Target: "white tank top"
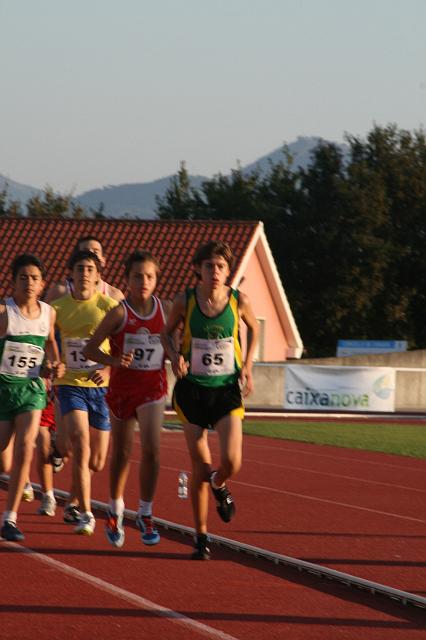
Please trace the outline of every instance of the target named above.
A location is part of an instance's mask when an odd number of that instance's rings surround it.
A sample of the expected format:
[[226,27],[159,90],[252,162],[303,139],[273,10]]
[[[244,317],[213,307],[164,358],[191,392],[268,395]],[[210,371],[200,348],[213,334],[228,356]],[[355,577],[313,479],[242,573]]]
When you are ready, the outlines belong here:
[[43,302],[39,302],[40,313],[38,318],[28,318],[23,315],[11,296],[5,300],[6,311],[8,320],[6,334],[0,338],[0,381],[8,383],[39,377],[44,355],[44,348],[46,340],[50,332],[52,307]]
[[47,337],[49,335],[51,316],[51,306],[39,300],[40,310],[40,314],[38,318],[29,319],[22,314],[12,297],[5,299],[8,321],[6,336],[22,336],[27,335]]

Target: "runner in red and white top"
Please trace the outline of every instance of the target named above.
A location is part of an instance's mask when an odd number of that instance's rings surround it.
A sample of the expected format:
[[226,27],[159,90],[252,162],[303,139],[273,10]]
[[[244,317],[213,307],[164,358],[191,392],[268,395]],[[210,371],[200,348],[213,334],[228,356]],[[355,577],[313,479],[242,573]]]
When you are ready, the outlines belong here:
[[[135,426],[139,424],[141,443],[140,494],[141,498],[136,523],[141,532],[142,542],[149,545],[157,544],[160,538],[152,517],[152,507],[159,470],[160,433],[163,421],[167,390],[167,380],[164,362],[165,356],[160,337],[171,303],[162,301],[154,295],[159,269],[158,260],[149,251],[135,251],[127,259],[125,265],[125,276],[128,289],[128,297],[107,314],[85,347],[84,354],[87,358],[112,367],[107,399],[111,412],[112,436],[112,448],[110,472],[111,499],[106,528],[107,538],[113,546],[120,547],[124,544],[123,516],[124,512],[124,491],[128,473]],[[102,352],[99,347],[106,338],[110,338],[111,356]]]
[[107,400],[108,404],[113,414],[121,420],[126,420],[137,416],[137,408],[148,403],[163,402],[167,393],[167,378],[164,363],[164,352],[160,339],[160,333],[165,324],[165,316],[162,302],[153,294],[151,298],[152,310],[148,315],[143,316],[130,306],[128,299],[121,302],[120,314],[124,315],[123,323],[118,332],[110,336],[111,356],[119,358],[122,353],[133,353],[133,360],[128,368],[112,367]]

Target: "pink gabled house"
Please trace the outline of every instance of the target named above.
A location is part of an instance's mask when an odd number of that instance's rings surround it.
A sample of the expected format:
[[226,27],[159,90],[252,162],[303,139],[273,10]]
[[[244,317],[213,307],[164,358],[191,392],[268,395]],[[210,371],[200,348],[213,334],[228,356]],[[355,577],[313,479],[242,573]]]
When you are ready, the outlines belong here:
[[283,361],[289,358],[301,358],[303,350],[303,345],[282,284],[265,234],[262,222],[257,222],[252,236],[245,249],[243,257],[232,280],[231,285],[244,291],[249,297],[252,303],[253,309],[260,326],[257,360],[270,362]]
[[178,292],[195,283],[191,260],[196,248],[211,239],[226,240],[231,246],[236,260],[230,278],[230,284],[248,294],[260,326],[260,336],[257,358],[259,362],[279,362],[291,358],[301,358],[303,345],[281,282],[264,230],[263,223],[254,221],[149,221],[143,220],[3,218],[0,222],[0,267],[3,277],[0,283],[0,297],[10,294],[11,286],[9,273],[10,263],[17,254],[28,252],[38,255],[46,266],[48,283],[63,279],[66,273],[66,263],[78,238],[89,235],[97,237],[103,245],[107,263],[103,276],[105,280],[120,288],[124,288],[122,263],[126,256],[136,248],[147,248],[158,257],[162,267],[162,273],[157,287],[160,297],[172,299]]

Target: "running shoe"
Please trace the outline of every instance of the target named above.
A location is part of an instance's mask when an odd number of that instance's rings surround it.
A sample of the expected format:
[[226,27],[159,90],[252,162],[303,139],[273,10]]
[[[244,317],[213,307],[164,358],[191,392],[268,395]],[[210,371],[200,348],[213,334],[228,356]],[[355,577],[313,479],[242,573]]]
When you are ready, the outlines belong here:
[[52,466],[53,473],[57,473],[62,470],[64,466],[64,462],[61,454],[57,448],[56,443],[56,437],[57,439],[56,431],[51,431],[50,435],[51,437],[51,446],[49,458],[49,462]]
[[119,548],[123,546],[125,538],[125,532],[123,526],[123,515],[117,515],[108,510],[107,515],[107,520],[105,526],[105,533],[108,540],[112,546]]
[[40,506],[38,510],[38,514],[53,517],[56,511],[56,501],[54,497],[48,494],[43,494],[42,497]]
[[63,519],[65,523],[75,524],[80,522],[81,516],[80,510],[76,505],[72,504],[67,504],[64,509],[63,515]]
[[0,532],[2,538],[8,541],[20,541],[24,540],[24,534],[19,530],[14,522],[6,520],[4,522]]
[[81,535],[91,536],[94,532],[96,524],[96,520],[91,512],[86,512],[81,515],[80,521],[74,529],[74,532]]
[[210,560],[210,550],[207,545],[209,541],[207,534],[197,534],[194,540],[194,550],[191,556],[191,559],[196,560]]
[[136,520],[136,527],[140,530],[141,534],[141,539],[145,545],[153,545],[158,544],[160,540],[160,536],[155,526],[152,516],[143,516],[138,513]]
[[49,461],[52,466],[52,469],[54,473],[58,473],[62,470],[64,466],[64,462],[58,451],[55,448],[50,455],[49,457]]
[[26,483],[25,487],[24,488],[22,496],[22,500],[26,502],[32,502],[34,499],[34,491],[32,486],[31,483]]
[[235,514],[236,510],[234,502],[232,496],[228,490],[225,483],[221,488],[217,489],[212,486],[212,477],[215,472],[210,475],[210,485],[217,504],[216,508],[219,515],[223,521],[227,523],[231,521],[231,520]]

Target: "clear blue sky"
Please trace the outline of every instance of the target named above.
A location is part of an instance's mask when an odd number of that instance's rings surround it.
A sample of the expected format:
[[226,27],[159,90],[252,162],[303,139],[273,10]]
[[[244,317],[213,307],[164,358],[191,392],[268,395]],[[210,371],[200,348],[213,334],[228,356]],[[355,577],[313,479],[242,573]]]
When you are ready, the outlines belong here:
[[209,175],[235,167],[238,160],[244,165],[302,135],[316,135],[341,142],[345,131],[364,136],[374,123],[384,125],[391,122],[412,131],[426,124],[426,0],[155,0],[0,0],[0,173],[16,181],[43,188],[48,183],[57,190],[79,193],[90,188],[127,182],[144,182],[177,172],[180,160],[185,160],[190,172]]

